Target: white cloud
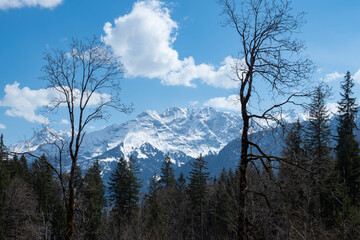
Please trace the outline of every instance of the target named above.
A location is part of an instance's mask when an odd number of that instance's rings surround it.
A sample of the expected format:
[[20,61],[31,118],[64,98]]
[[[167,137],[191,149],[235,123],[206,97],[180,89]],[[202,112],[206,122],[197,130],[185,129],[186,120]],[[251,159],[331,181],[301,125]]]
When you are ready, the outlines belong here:
[[48,105],[49,101],[48,96],[46,89],[32,90],[27,87],[20,89],[19,87],[19,83],[15,82],[14,84],[10,85],[6,85],[4,90],[5,94],[4,99],[0,101],[0,106],[9,107],[11,108],[5,112],[7,116],[18,117],[22,117],[31,122],[48,123],[48,119],[43,116],[35,114],[35,111],[40,107]]
[[178,24],[174,21],[171,18],[169,9],[165,7],[163,3],[157,0],[135,2],[130,13],[115,19],[114,25],[108,22],[104,25],[105,36],[103,36],[104,42],[112,47],[115,53],[120,57],[126,68],[126,77],[137,77],[160,78],[163,85],[181,85],[191,87],[195,87],[194,79],[201,79],[204,83],[215,87],[228,88],[233,88],[237,87],[237,83],[229,79],[228,75],[232,72],[231,67],[233,61],[233,57],[227,57],[219,68],[212,65],[204,64],[196,65],[194,58],[190,56],[181,60],[177,51],[173,48],[173,44],[176,39]]
[[325,82],[328,82],[335,81],[335,80],[343,78],[346,75],[344,74],[336,72],[334,72],[332,73],[326,74],[325,78],[324,79]]
[[[32,90],[29,87],[19,88],[19,83],[15,82],[13,85],[7,84],[4,89],[5,93],[3,100],[0,100],[0,106],[5,107],[11,108],[5,112],[6,115],[14,117],[24,117],[27,121],[32,122],[44,123],[45,124],[49,123],[49,119],[39,114],[36,114],[36,112],[39,108],[47,106],[51,106],[53,99],[62,99],[60,93],[54,89],[50,88],[46,89]],[[110,100],[111,96],[105,93],[94,93],[89,101],[88,106],[94,106],[102,102]],[[80,91],[76,88],[74,92],[75,97],[79,98]],[[60,123],[65,124],[67,120],[63,119]]]
[[240,109],[240,104],[237,95],[233,94],[226,98],[227,97],[220,97],[212,98],[207,101],[203,104],[204,106],[213,107],[219,109],[235,111],[239,111]]
[[4,10],[12,8],[32,7],[33,7],[54,8],[63,2],[63,0],[0,0],[0,9]]
[[194,106],[198,105],[200,103],[197,101],[189,101],[189,103],[188,101],[189,105]]
[[64,124],[65,125],[69,124],[69,121],[65,119],[62,119],[60,122],[60,124]]
[[355,82],[356,81],[358,83],[360,83],[360,69],[354,74],[353,78]]
[[6,129],[6,126],[4,124],[0,124],[0,129]]

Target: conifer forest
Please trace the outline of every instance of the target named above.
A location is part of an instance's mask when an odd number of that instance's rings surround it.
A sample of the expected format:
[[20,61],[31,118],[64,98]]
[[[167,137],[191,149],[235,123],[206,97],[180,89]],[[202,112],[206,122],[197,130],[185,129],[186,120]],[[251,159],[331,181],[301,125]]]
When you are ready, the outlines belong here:
[[[301,40],[301,31],[306,21],[306,13],[293,11],[291,0],[218,0],[217,5],[223,25],[231,30],[237,42],[238,57],[231,57],[231,73],[225,75],[236,85],[234,96],[241,125],[236,130],[236,138],[239,148],[232,148],[223,155],[209,151],[204,153],[202,144],[193,158],[186,156],[183,149],[174,149],[172,144],[165,153],[151,155],[160,163],[147,166],[154,175],[144,178],[144,155],[125,154],[125,144],[112,148],[122,150],[112,165],[102,165],[111,159],[109,153],[102,155],[87,151],[88,156],[83,155],[83,148],[97,140],[86,138],[94,122],[109,119],[111,114],[118,113],[131,114],[136,106],[125,102],[118,81],[129,73],[134,75],[125,58],[119,57],[111,41],[115,34],[115,25],[104,25],[107,36],[72,39],[68,48],[45,49],[40,79],[46,83],[52,97],[44,106],[45,114],[65,114],[68,128],[66,138],[51,130],[48,135],[37,135],[37,140],[47,147],[29,148],[7,145],[7,136],[0,125],[0,240],[81,240],[163,240],[230,240],[266,239],[270,240],[297,239],[315,240],[360,239],[360,171],[359,95],[355,88],[359,78],[348,71],[339,78],[338,90],[334,91],[324,79],[315,83],[311,77],[316,70],[314,63],[305,53],[305,43]],[[216,134],[210,131],[212,135],[199,134],[197,127],[190,126],[187,132],[196,140],[210,136],[209,142],[218,141]],[[134,3],[138,10],[147,6],[161,9],[164,5],[156,0]],[[174,78],[183,71],[192,71],[190,67],[172,74],[163,74],[161,82],[171,86],[169,78]],[[156,131],[169,131],[156,116],[157,122],[147,128]],[[293,121],[287,121],[284,114],[292,106],[298,114]],[[171,139],[183,148],[182,135],[176,135],[178,139]],[[163,17],[170,17],[168,9],[156,11]],[[187,165],[173,160],[181,157],[189,159]],[[329,110],[330,101],[335,101],[335,112]],[[161,141],[164,135],[155,134],[155,141]],[[220,117],[215,128],[225,124]],[[133,120],[131,127],[136,128],[139,120]],[[223,170],[214,173],[214,164]],[[229,156],[239,156],[228,164]],[[0,106],[5,106],[6,101],[0,99]],[[266,137],[253,140],[264,133]],[[269,146],[280,150],[271,152]],[[185,156],[173,154],[177,150]],[[141,141],[132,136],[135,143]],[[149,142],[146,148],[153,150]],[[147,77],[144,71],[140,76]]]

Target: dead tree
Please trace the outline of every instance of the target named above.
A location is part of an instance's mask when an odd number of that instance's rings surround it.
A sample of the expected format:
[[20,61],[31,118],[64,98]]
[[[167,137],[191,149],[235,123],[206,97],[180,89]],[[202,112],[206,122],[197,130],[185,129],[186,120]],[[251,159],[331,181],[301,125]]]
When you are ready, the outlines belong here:
[[[293,103],[294,97],[301,95],[298,91],[294,91],[294,87],[298,90],[302,84],[309,76],[312,71],[312,65],[311,61],[300,56],[304,46],[302,42],[295,39],[294,35],[304,23],[304,14],[292,15],[291,11],[290,0],[219,0],[223,9],[223,13],[226,17],[226,24],[233,26],[239,38],[240,56],[234,63],[233,67],[235,75],[234,80],[239,81],[239,99],[241,106],[241,113],[243,124],[241,135],[241,157],[239,166],[240,176],[239,186],[240,190],[238,201],[239,208],[238,221],[238,239],[248,239],[249,233],[247,228],[248,224],[245,212],[247,195],[250,191],[247,187],[247,170],[250,163],[258,160],[263,167],[267,169],[266,161],[276,161],[276,157],[269,156],[262,151],[257,144],[250,141],[249,137],[252,122],[260,121],[267,122],[279,122],[282,109],[287,103]],[[269,89],[270,98],[273,102],[269,107],[261,109],[254,109],[251,104],[257,103],[267,105],[269,101],[265,102],[257,93],[259,85],[263,89]],[[260,154],[253,154],[248,151],[253,148]]]
[[[68,145],[69,158],[71,159],[71,165],[66,188],[67,227],[66,238],[71,240],[74,230],[75,196],[74,181],[75,169],[77,162],[79,153],[86,131],[86,126],[93,121],[106,118],[110,112],[106,111],[110,108],[126,113],[131,111],[131,106],[126,106],[120,102],[119,94],[120,90],[119,80],[124,71],[123,66],[113,54],[110,48],[94,37],[85,41],[73,40],[68,50],[53,50],[52,52],[46,53],[44,59],[46,62],[42,69],[44,73],[43,79],[48,82],[48,87],[55,92],[49,108],[52,111],[62,107],[66,108],[71,129],[71,132]],[[62,171],[59,177],[62,184],[63,175]]]

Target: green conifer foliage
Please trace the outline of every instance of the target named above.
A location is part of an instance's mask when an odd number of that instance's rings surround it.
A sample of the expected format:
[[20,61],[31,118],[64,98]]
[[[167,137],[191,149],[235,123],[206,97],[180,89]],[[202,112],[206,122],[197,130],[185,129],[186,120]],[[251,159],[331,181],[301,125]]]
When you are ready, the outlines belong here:
[[311,101],[306,110],[309,114],[309,122],[308,126],[306,130],[306,147],[312,156],[314,156],[317,162],[316,163],[324,166],[324,161],[329,160],[330,148],[330,144],[331,136],[329,123],[330,119],[330,115],[328,110],[326,106],[326,102],[330,95],[330,89],[327,85],[321,84],[316,88],[311,97]]
[[4,198],[7,187],[9,185],[10,179],[10,175],[7,168],[8,163],[7,162],[8,158],[8,154],[6,146],[4,144],[4,137],[2,133],[0,136],[0,240],[4,240],[4,230],[3,228],[5,220],[4,217]]
[[177,188],[180,193],[184,193],[184,192],[186,188],[186,178],[184,176],[183,172],[181,172],[179,178],[177,180]]
[[145,197],[145,213],[146,219],[145,226],[146,224],[146,229],[149,235],[149,239],[166,239],[166,233],[165,210],[163,204],[162,206],[161,197],[162,197],[160,191],[161,186],[158,179],[158,177],[155,173],[150,180],[148,191],[148,193]]
[[24,154],[20,157],[19,163],[20,161],[21,169],[21,173],[20,173],[22,177],[26,180],[29,180],[29,172],[27,160]]
[[216,235],[221,239],[230,239],[232,235],[234,230],[233,226],[235,226],[236,221],[236,217],[233,216],[235,212],[234,209],[236,209],[236,198],[233,193],[231,183],[230,170],[228,175],[224,167],[216,183],[216,200],[215,217],[215,221]]
[[2,133],[0,136],[0,160],[3,161],[8,160],[8,150],[4,143],[4,137]]
[[85,233],[84,238],[86,239],[93,240],[100,239],[100,229],[102,225],[101,218],[102,220],[102,210],[104,207],[106,202],[105,199],[105,187],[102,181],[100,164],[98,160],[96,160],[93,165],[89,168],[84,177],[81,190],[82,196],[82,207],[84,210],[84,231]]
[[312,189],[311,202],[312,213],[314,217],[318,217],[319,213],[324,221],[331,225],[335,218],[334,213],[338,203],[336,194],[339,192],[335,190],[338,188],[338,180],[334,171],[334,162],[331,156],[331,147],[330,116],[329,112],[326,106],[326,102],[330,95],[330,88],[326,85],[322,84],[316,87],[311,97],[311,102],[307,108],[309,115],[308,125],[305,132],[306,151],[307,151],[310,164],[308,167],[311,173],[307,189]]
[[161,173],[159,183],[166,187],[173,187],[176,185],[176,181],[174,173],[174,168],[173,170],[170,154],[169,156],[169,152],[166,156],[161,168]]
[[358,204],[360,193],[360,168],[359,145],[356,141],[353,129],[357,127],[355,121],[355,116],[357,112],[356,98],[352,97],[353,94],[352,89],[354,85],[353,80],[349,72],[347,72],[341,85],[342,90],[341,95],[342,99],[338,104],[338,110],[339,112],[337,134],[338,132],[338,142],[336,147],[337,157],[337,162],[336,166],[339,172],[341,178],[347,188],[348,194],[353,204]]
[[66,213],[64,208],[63,201],[64,196],[61,195],[61,192],[57,182],[53,178],[54,173],[50,166],[46,163],[47,159],[45,155],[42,155],[40,159],[37,159],[33,162],[31,172],[33,176],[33,183],[34,189],[37,193],[38,197],[38,200],[42,214],[43,227],[44,231],[42,235],[44,239],[61,239],[64,237],[65,223],[65,219]]
[[205,202],[205,198],[207,191],[207,182],[209,179],[209,174],[206,167],[207,163],[204,159],[200,153],[199,159],[198,157],[191,163],[192,169],[190,172],[190,176],[189,180],[188,189],[189,202],[192,213],[193,229],[193,236],[200,239],[204,239],[204,227],[205,229],[204,223],[205,219],[204,215],[205,209],[204,210]]
[[133,159],[129,161],[129,163],[124,160],[124,158],[120,158],[117,164],[115,169],[112,173],[110,177],[109,188],[110,194],[109,196],[114,205],[113,208],[114,216],[117,220],[119,225],[126,222],[124,221],[129,221],[134,215],[138,209],[138,203],[139,197],[138,195],[139,191],[140,183],[137,177],[133,171],[135,167],[134,164],[134,159],[130,158]]

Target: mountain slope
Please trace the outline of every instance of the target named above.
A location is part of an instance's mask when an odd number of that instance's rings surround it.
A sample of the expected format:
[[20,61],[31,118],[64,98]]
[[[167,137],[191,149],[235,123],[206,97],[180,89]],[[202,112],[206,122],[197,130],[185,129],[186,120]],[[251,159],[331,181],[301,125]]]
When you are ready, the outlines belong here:
[[[204,108],[191,110],[176,107],[168,109],[164,112],[160,114],[155,111],[147,111],[140,114],[134,119],[122,124],[117,124],[109,126],[101,130],[86,134],[79,155],[78,163],[84,170],[91,166],[94,160],[98,158],[103,168],[103,173],[106,180],[118,158],[123,157],[126,159],[131,155],[138,160],[138,164],[142,171],[142,178],[149,179],[155,171],[159,175],[159,170],[165,155],[169,152],[172,159],[176,167],[180,167],[200,155],[216,155],[221,149],[238,136],[238,132],[241,127],[241,122],[239,117],[210,108]],[[56,154],[56,149],[49,143],[55,138],[51,135],[56,135],[50,128],[44,134],[36,134],[33,139],[25,143],[18,143],[11,147],[18,152],[31,151],[39,155],[45,152],[50,156]],[[65,131],[57,135],[64,141],[68,140],[69,133]]]

